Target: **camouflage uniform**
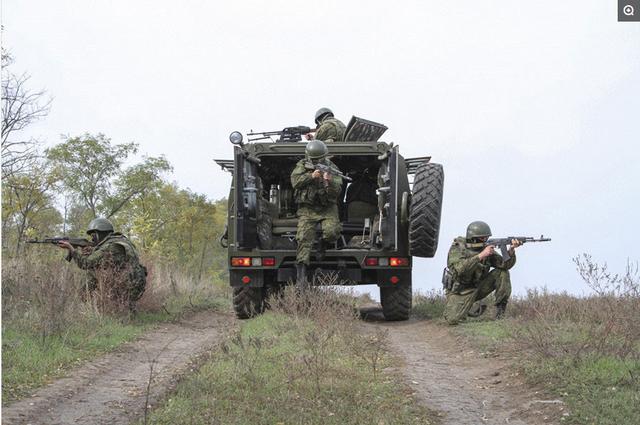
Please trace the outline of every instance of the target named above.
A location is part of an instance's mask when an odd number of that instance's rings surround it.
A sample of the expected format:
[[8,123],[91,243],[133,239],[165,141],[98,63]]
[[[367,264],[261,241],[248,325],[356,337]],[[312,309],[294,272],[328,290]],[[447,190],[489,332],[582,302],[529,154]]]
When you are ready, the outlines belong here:
[[109,277],[113,277],[114,293],[119,296],[127,296],[129,301],[135,301],[139,299],[144,291],[145,287],[146,269],[140,264],[137,252],[132,242],[120,233],[110,233],[106,238],[96,245],[89,254],[83,254],[79,248],[69,252],[69,258],[75,261],[78,267],[89,272],[90,278],[88,290],[95,290],[98,285],[98,280],[102,273],[108,270]]
[[315,137],[317,140],[321,140],[327,142],[340,142],[344,141],[346,126],[341,121],[337,119],[332,116],[329,116],[321,121],[319,128],[316,132]]
[[[341,224],[339,218],[337,201],[342,188],[342,178],[338,176],[332,176],[327,187],[324,186],[323,179],[313,179],[311,170],[306,169],[304,164],[310,160],[304,159],[298,162],[291,175],[291,179],[295,200],[298,206],[297,214],[298,220],[297,234],[296,238],[298,243],[296,263],[309,265],[312,247],[315,236],[316,223],[321,223],[322,233],[322,239],[330,243],[334,242],[339,238],[341,231]],[[320,161],[332,167],[337,168],[330,160],[324,159]]]
[[481,251],[468,248],[465,237],[459,237],[454,240],[448,254],[448,266],[453,276],[453,288],[447,292],[447,303],[445,309],[444,316],[448,323],[453,325],[464,319],[474,303],[485,298],[495,290],[495,305],[506,303],[511,293],[511,284],[509,271],[515,264],[516,260],[515,253],[511,254],[511,258],[507,261],[503,261],[502,257],[496,253],[480,261],[478,255]]

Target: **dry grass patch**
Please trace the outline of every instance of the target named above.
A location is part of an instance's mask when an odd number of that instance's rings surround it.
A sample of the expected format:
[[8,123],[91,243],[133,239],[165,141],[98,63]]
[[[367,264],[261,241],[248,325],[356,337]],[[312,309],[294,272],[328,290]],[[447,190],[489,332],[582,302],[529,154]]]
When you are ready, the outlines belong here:
[[287,287],[282,295],[270,300],[271,310],[251,320],[242,322],[240,330],[230,335],[202,368],[182,383],[166,404],[152,414],[150,422],[162,424],[186,423],[201,424],[263,424],[286,423],[322,424],[394,424],[429,423],[429,413],[417,405],[410,392],[395,375],[384,369],[391,363],[386,351],[386,335],[363,336],[357,330],[357,313],[352,295],[323,289],[300,292]]

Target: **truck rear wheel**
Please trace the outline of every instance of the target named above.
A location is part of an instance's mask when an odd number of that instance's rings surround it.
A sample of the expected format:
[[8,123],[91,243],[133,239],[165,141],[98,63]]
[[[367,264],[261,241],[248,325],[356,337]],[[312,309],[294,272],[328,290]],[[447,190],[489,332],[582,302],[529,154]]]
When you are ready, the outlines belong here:
[[444,174],[442,164],[428,163],[419,167],[415,175],[410,211],[409,236],[410,251],[413,256],[429,258],[434,256],[437,249],[442,205]]
[[400,286],[386,287],[380,287],[380,298],[384,316],[387,321],[396,321],[407,320],[409,319],[412,303],[412,289],[411,285],[398,285]]
[[263,312],[264,306],[263,287],[250,287],[240,286],[233,288],[233,305],[236,315],[240,319],[247,319],[255,316]]

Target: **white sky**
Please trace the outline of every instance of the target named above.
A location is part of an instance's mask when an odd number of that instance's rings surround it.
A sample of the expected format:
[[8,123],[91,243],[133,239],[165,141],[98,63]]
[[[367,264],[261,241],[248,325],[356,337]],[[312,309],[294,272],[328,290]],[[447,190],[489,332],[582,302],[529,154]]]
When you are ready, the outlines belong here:
[[617,23],[616,1],[397,1],[244,1],[52,1],[4,0],[2,5],[3,43],[15,56],[14,71],[29,71],[31,88],[46,88],[54,98],[52,112],[28,132],[52,145],[60,141],[60,134],[104,133],[117,143],[137,141],[145,155],[165,155],[176,169],[171,180],[216,199],[227,195],[230,178],[213,164],[212,158],[231,158],[228,134],[234,130],[278,130],[289,125],[311,125],[316,108],[327,105],[346,123],[352,114],[384,123],[389,127],[384,139],[399,144],[405,157],[430,155],[445,167],[445,199],[439,251],[435,259],[415,259],[414,289],[437,288],[450,241],[478,218],[490,222],[495,236],[544,234],[554,239],[551,243],[523,246],[512,274],[515,293],[539,286],[581,294],[585,290],[570,259],[585,251],[620,272],[628,260],[640,261],[638,245],[640,98],[640,23]]

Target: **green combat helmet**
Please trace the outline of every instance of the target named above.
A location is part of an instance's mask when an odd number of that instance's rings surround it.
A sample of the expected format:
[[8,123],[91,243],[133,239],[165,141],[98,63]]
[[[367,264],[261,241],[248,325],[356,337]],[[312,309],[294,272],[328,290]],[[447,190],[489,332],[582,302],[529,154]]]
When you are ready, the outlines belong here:
[[90,222],[88,227],[87,234],[90,234],[97,231],[102,232],[113,232],[114,228],[112,224],[108,219],[104,218],[95,218]]
[[491,230],[488,224],[482,221],[474,221],[468,225],[466,235],[467,247],[474,249],[480,249],[484,247],[484,242],[481,242],[477,239],[482,238],[489,238],[492,234]]
[[314,160],[318,160],[322,159],[328,155],[328,149],[326,145],[323,141],[317,140],[313,140],[308,142],[306,146],[305,153],[308,158]]
[[316,112],[315,117],[315,124],[319,124],[326,115],[329,115],[333,117],[333,113],[329,108],[323,107]]

